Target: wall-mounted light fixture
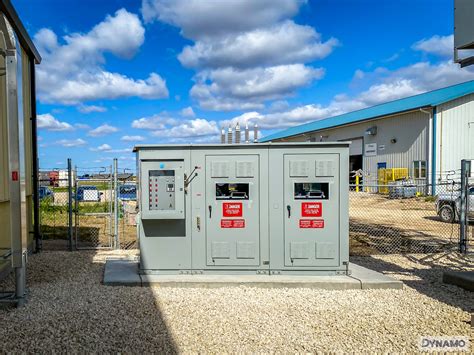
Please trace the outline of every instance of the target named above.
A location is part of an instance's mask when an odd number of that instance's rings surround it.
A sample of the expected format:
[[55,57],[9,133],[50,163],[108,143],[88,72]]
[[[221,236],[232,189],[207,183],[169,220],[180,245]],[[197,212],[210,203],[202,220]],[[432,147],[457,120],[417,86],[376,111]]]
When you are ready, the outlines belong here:
[[322,135],[319,137],[319,141],[322,142],[323,140],[328,138],[328,135]]
[[397,139],[395,138],[391,138],[390,142],[393,144],[397,143]]
[[369,128],[365,131],[365,135],[374,136],[377,134],[377,126],[374,126]]

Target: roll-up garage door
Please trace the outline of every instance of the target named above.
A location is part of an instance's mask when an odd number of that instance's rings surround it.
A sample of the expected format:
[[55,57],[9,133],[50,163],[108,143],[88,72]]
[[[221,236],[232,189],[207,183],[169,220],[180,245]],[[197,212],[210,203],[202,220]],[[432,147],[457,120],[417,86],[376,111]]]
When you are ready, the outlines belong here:
[[350,156],[355,155],[362,155],[363,153],[363,139],[361,138],[358,138],[354,139],[350,139],[340,140],[343,141],[350,141],[351,143],[349,151],[349,154]]

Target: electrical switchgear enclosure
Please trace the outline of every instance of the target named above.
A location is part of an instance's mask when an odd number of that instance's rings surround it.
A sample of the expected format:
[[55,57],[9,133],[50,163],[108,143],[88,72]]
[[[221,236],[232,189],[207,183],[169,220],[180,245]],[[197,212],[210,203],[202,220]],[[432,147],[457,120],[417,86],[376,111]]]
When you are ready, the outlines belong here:
[[140,251],[140,272],[162,274],[196,273],[225,274],[343,274],[348,272],[349,249],[348,230],[348,193],[349,142],[309,143],[280,143],[225,145],[142,145],[136,147],[139,181],[139,210],[138,227]]

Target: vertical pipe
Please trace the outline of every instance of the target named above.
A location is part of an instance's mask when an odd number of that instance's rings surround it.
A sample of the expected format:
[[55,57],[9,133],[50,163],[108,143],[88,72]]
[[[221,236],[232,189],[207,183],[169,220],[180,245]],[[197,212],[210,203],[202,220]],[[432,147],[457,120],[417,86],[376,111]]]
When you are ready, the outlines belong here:
[[228,131],[228,139],[227,143],[230,144],[232,144],[233,140],[232,136],[233,136],[232,132],[232,128],[230,124],[229,126]]
[[109,232],[109,242],[111,242],[110,239],[114,235],[112,222],[113,208],[113,165],[109,165],[109,173],[108,184],[107,188],[109,195],[108,199],[109,201],[109,207],[108,212],[110,213]]
[[78,246],[78,229],[80,220],[79,219],[79,203],[77,198],[78,182],[78,173],[77,166],[75,166],[74,169],[74,174],[75,178],[74,183],[74,188],[73,193],[75,194],[76,198],[74,198],[74,207],[75,217],[74,222],[75,220],[74,227],[74,243],[76,250]]
[[113,175],[114,181],[114,248],[116,249],[120,249],[118,230],[119,213],[118,198],[118,159],[114,158],[113,164],[114,176]]
[[235,127],[235,142],[236,144],[240,144],[241,142],[241,132],[239,123],[237,121],[237,123]]
[[39,189],[39,185],[38,181],[39,177],[38,149],[37,140],[37,121],[36,98],[36,89],[35,66],[35,61],[34,57],[30,57],[29,63],[30,65],[30,87],[31,109],[32,140],[32,152],[33,164],[32,168],[33,194],[33,228],[35,243],[35,252],[41,251],[42,247],[42,241],[40,233],[40,228],[39,209],[40,205],[38,193]]
[[21,307],[25,304],[26,286],[26,252],[21,255],[22,259],[23,267],[19,267],[15,268],[15,297],[17,301],[17,307]]
[[431,172],[432,195],[436,195],[436,161],[437,141],[436,143],[437,135],[437,112],[436,107],[437,106],[433,107],[433,112],[432,117],[433,115],[432,124],[432,148],[431,146],[432,151]]
[[258,142],[258,125],[259,124],[255,123],[254,128],[254,143]]
[[460,232],[459,251],[464,254],[468,252],[467,243],[467,238],[469,222],[468,221],[468,209],[469,187],[468,180],[471,175],[471,160],[461,160],[461,189],[460,212]]
[[245,125],[245,143],[247,143],[247,144],[250,142],[249,133],[250,135],[249,130],[248,120]]
[[26,216],[25,163],[24,118],[18,99],[23,94],[22,89],[22,82],[18,83],[17,72],[18,68],[21,68],[21,55],[19,58],[17,50],[13,44],[14,43],[13,32],[9,24],[4,22],[1,16],[0,23],[2,30],[6,28],[5,38],[7,45],[5,62],[6,84],[6,93],[8,160],[8,182],[10,202],[10,230],[11,250],[12,254],[11,259],[15,274],[15,298],[19,307],[23,305],[25,301],[26,280],[25,276],[27,245],[27,232],[25,216]]
[[359,186],[360,178],[357,172],[356,175],[355,179],[356,185],[356,192],[359,192]]
[[221,130],[221,144],[225,144],[225,138],[226,140],[225,134],[225,130],[223,127]]
[[72,163],[71,158],[68,158],[67,162],[68,176],[68,245],[69,251],[73,251],[73,204],[72,173]]

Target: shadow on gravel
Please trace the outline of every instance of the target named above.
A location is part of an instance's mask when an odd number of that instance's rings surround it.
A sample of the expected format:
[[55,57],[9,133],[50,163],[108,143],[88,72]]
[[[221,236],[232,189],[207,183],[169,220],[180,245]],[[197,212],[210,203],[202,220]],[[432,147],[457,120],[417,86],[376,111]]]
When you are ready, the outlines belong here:
[[[0,310],[0,339],[2,339],[2,351],[15,353],[19,352],[38,353],[46,352],[79,353],[177,353],[177,348],[152,289],[145,287],[114,287],[102,285],[105,258],[94,251],[48,251],[30,256],[27,273],[28,302],[25,308],[17,309]],[[21,328],[21,336],[11,336],[18,333]]]
[[[401,278],[404,284],[429,297],[444,303],[461,309],[467,312],[472,312],[474,308],[472,301],[472,293],[455,286],[442,283],[442,275],[444,271],[464,271],[470,265],[472,265],[472,260],[455,252],[448,253],[443,253],[419,256],[411,255],[403,255],[398,257],[406,258],[407,263],[417,263],[416,267],[408,267],[404,268],[399,265],[370,256],[351,257],[351,261],[368,268],[391,276],[394,274],[405,275],[409,278],[414,278],[414,280]],[[443,257],[443,265],[440,265],[437,261]]]
[[437,237],[432,234],[417,230],[400,228],[388,225],[377,223],[369,223],[350,218],[350,231],[351,255],[363,255],[405,253],[424,253],[443,252],[452,245],[455,238],[451,241],[449,225],[446,230],[446,238]]

